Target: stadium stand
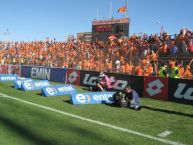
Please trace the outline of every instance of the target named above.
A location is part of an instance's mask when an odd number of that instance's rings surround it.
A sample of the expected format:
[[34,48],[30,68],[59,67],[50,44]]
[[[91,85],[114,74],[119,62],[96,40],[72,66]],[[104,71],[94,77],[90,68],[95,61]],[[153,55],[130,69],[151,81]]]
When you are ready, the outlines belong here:
[[[31,65],[42,66],[57,67],[70,68],[84,70],[89,70],[111,72],[115,72],[138,75],[151,76],[157,76],[159,73],[160,64],[164,62],[169,65],[172,61],[175,62],[177,61],[179,65],[179,70],[181,67],[181,78],[187,78],[192,79],[192,70],[191,68],[193,52],[193,35],[192,31],[186,28],[182,28],[179,35],[172,36],[165,32],[148,36],[147,34],[134,34],[128,38],[126,37],[121,38],[109,39],[104,42],[100,41],[94,42],[86,42],[79,40],[75,39],[71,39],[65,42],[60,42],[49,40],[44,41],[22,42],[18,42],[0,43],[0,64],[16,64]],[[172,68],[172,64],[169,68],[169,72]],[[187,73],[182,73],[185,71]],[[184,67],[184,71],[182,71]]]

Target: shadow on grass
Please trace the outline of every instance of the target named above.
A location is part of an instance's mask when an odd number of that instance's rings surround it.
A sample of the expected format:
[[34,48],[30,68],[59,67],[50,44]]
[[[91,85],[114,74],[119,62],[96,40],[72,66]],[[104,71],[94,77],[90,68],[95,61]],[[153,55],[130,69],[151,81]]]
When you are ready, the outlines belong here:
[[179,115],[187,117],[189,117],[193,118],[193,114],[184,113],[182,112],[178,112],[176,111],[163,109],[150,107],[148,106],[142,106],[142,108],[150,110],[155,111],[166,113],[170,114]]
[[63,102],[67,103],[72,105],[72,104],[71,100],[63,100]]
[[39,93],[36,93],[36,95],[43,97],[44,97],[42,93],[41,92],[37,92]]
[[105,105],[110,107],[121,108],[118,104],[112,103],[114,104],[102,103],[105,104]]
[[82,93],[90,92],[94,92],[88,88],[90,87],[85,87],[81,89],[85,91],[83,92]]
[[[61,140],[56,140],[54,136],[52,136],[52,138],[47,137],[43,137],[39,132],[34,132],[36,131],[29,129],[33,127],[33,126],[26,127],[11,119],[0,115],[0,123],[13,132],[25,140],[26,140],[30,143],[28,144],[45,145],[60,145],[61,143],[64,145],[74,145],[93,144],[91,143],[100,144],[106,144],[107,142],[110,144],[114,145],[119,144],[125,145],[127,144],[123,142],[116,138],[113,139],[109,137],[107,137],[103,134],[102,136],[100,132],[101,131],[92,130],[88,128],[83,125],[70,122],[66,122],[62,123],[65,125],[59,126],[55,126],[56,131],[61,129],[62,126],[63,133],[64,131],[64,136],[67,133],[69,135],[65,136],[67,137],[63,136],[63,139]],[[47,127],[47,125],[44,126]],[[84,141],[84,142],[81,141],[85,140]],[[45,134],[46,136],[46,131]]]
[[40,134],[31,131],[27,128],[26,128],[23,126],[19,124],[15,121],[5,117],[1,116],[0,117],[0,123],[7,127],[8,128],[13,132],[20,135],[21,137],[21,138],[25,139],[34,144],[41,145],[53,145],[57,144],[56,141],[46,139],[42,138]]
[[15,88],[15,86],[13,85],[9,86],[12,88]]

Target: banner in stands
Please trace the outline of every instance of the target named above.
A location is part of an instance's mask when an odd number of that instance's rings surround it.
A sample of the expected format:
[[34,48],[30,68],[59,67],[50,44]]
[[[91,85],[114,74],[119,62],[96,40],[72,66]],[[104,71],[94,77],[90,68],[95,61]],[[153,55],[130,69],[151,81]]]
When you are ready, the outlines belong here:
[[154,77],[144,77],[144,96],[155,99],[164,100],[168,100],[168,78]]
[[[119,91],[124,89],[127,85],[131,85],[131,87],[137,91],[139,95],[139,96],[143,96],[143,77],[139,76],[135,76],[122,74],[108,73],[107,74],[111,81],[111,87],[110,87],[112,91],[114,90]],[[85,86],[92,86],[96,85],[95,79],[96,80],[98,78],[99,74],[99,72],[87,71],[81,71],[80,85]]]
[[72,94],[71,97],[71,101],[73,105],[82,104],[94,104],[109,103],[111,104],[114,103],[113,98],[113,94],[114,96],[115,92],[90,92],[92,93],[88,93]]
[[0,74],[8,74],[8,65],[0,65]]
[[26,66],[22,66],[21,69],[21,76],[24,77],[36,79],[49,80],[49,81],[62,82],[64,83],[66,78],[66,69],[60,68],[54,68],[42,67]]
[[18,76],[14,74],[0,74],[0,82],[3,82],[14,81],[18,79]]
[[193,82],[192,80],[184,79],[171,79],[173,78],[169,79],[169,98],[172,102],[173,101],[184,103],[193,104]]
[[22,90],[24,91],[28,91],[39,90],[43,87],[48,86],[50,86],[50,84],[47,80],[44,80],[40,81],[36,81],[26,82],[22,82],[21,87]]
[[21,86],[22,82],[29,82],[34,81],[30,78],[26,78],[24,79],[19,79],[14,81],[14,85],[15,89],[21,89]]
[[80,84],[80,71],[79,70],[69,69],[68,68],[66,75],[67,73],[66,80],[67,84],[81,85]]
[[20,75],[21,66],[19,65],[8,65],[8,73],[13,74],[17,74],[19,77]]
[[41,92],[42,90],[42,95],[47,97],[54,96],[58,96],[68,94],[73,94],[73,93],[77,94],[76,91],[76,90],[73,85],[65,84],[66,85],[52,86],[42,87]]
[[0,65],[0,74],[18,74],[16,75],[20,76],[20,65]]

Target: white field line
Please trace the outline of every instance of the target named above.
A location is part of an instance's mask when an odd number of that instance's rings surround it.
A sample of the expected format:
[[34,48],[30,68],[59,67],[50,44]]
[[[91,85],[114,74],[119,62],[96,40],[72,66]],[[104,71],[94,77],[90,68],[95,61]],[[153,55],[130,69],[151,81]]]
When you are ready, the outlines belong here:
[[167,130],[157,135],[160,137],[166,137],[172,133],[172,131],[169,131]]
[[128,133],[132,134],[146,138],[157,141],[167,144],[174,145],[186,145],[182,143],[169,140],[156,137],[146,134],[135,131],[120,127],[106,123],[99,121],[94,120],[87,118],[76,115],[69,113],[61,111],[56,109],[41,105],[30,102],[17,98],[9,96],[5,94],[0,93],[0,95],[6,98],[14,100],[27,104],[41,108],[47,110],[51,111],[64,115],[81,120],[82,120],[95,124],[106,127],[114,129],[119,131]]

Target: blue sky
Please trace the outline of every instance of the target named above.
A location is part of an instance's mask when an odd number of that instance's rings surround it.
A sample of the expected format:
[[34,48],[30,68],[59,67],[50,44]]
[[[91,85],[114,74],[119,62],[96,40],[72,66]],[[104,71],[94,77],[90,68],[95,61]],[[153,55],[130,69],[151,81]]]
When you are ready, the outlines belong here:
[[[76,35],[77,32],[87,32],[91,31],[91,23],[96,17],[97,7],[99,11],[99,19],[108,19],[110,14],[109,13],[110,5],[111,1],[112,1],[112,16],[115,18],[120,18],[125,15],[117,12],[118,8],[124,6],[125,0],[58,0],[0,0],[0,41],[5,39],[14,40],[22,40],[26,41],[31,40],[42,40],[46,37],[54,38],[54,37],[58,40],[64,40],[67,36],[71,34]],[[193,30],[193,0],[128,0],[128,15],[131,19],[130,34],[144,32],[149,34],[153,33],[157,33],[160,31],[160,27],[163,26],[165,30],[171,34],[178,33],[180,28],[187,27]],[[10,36],[5,36],[4,33],[9,28]],[[159,20],[160,24],[157,23]]]

